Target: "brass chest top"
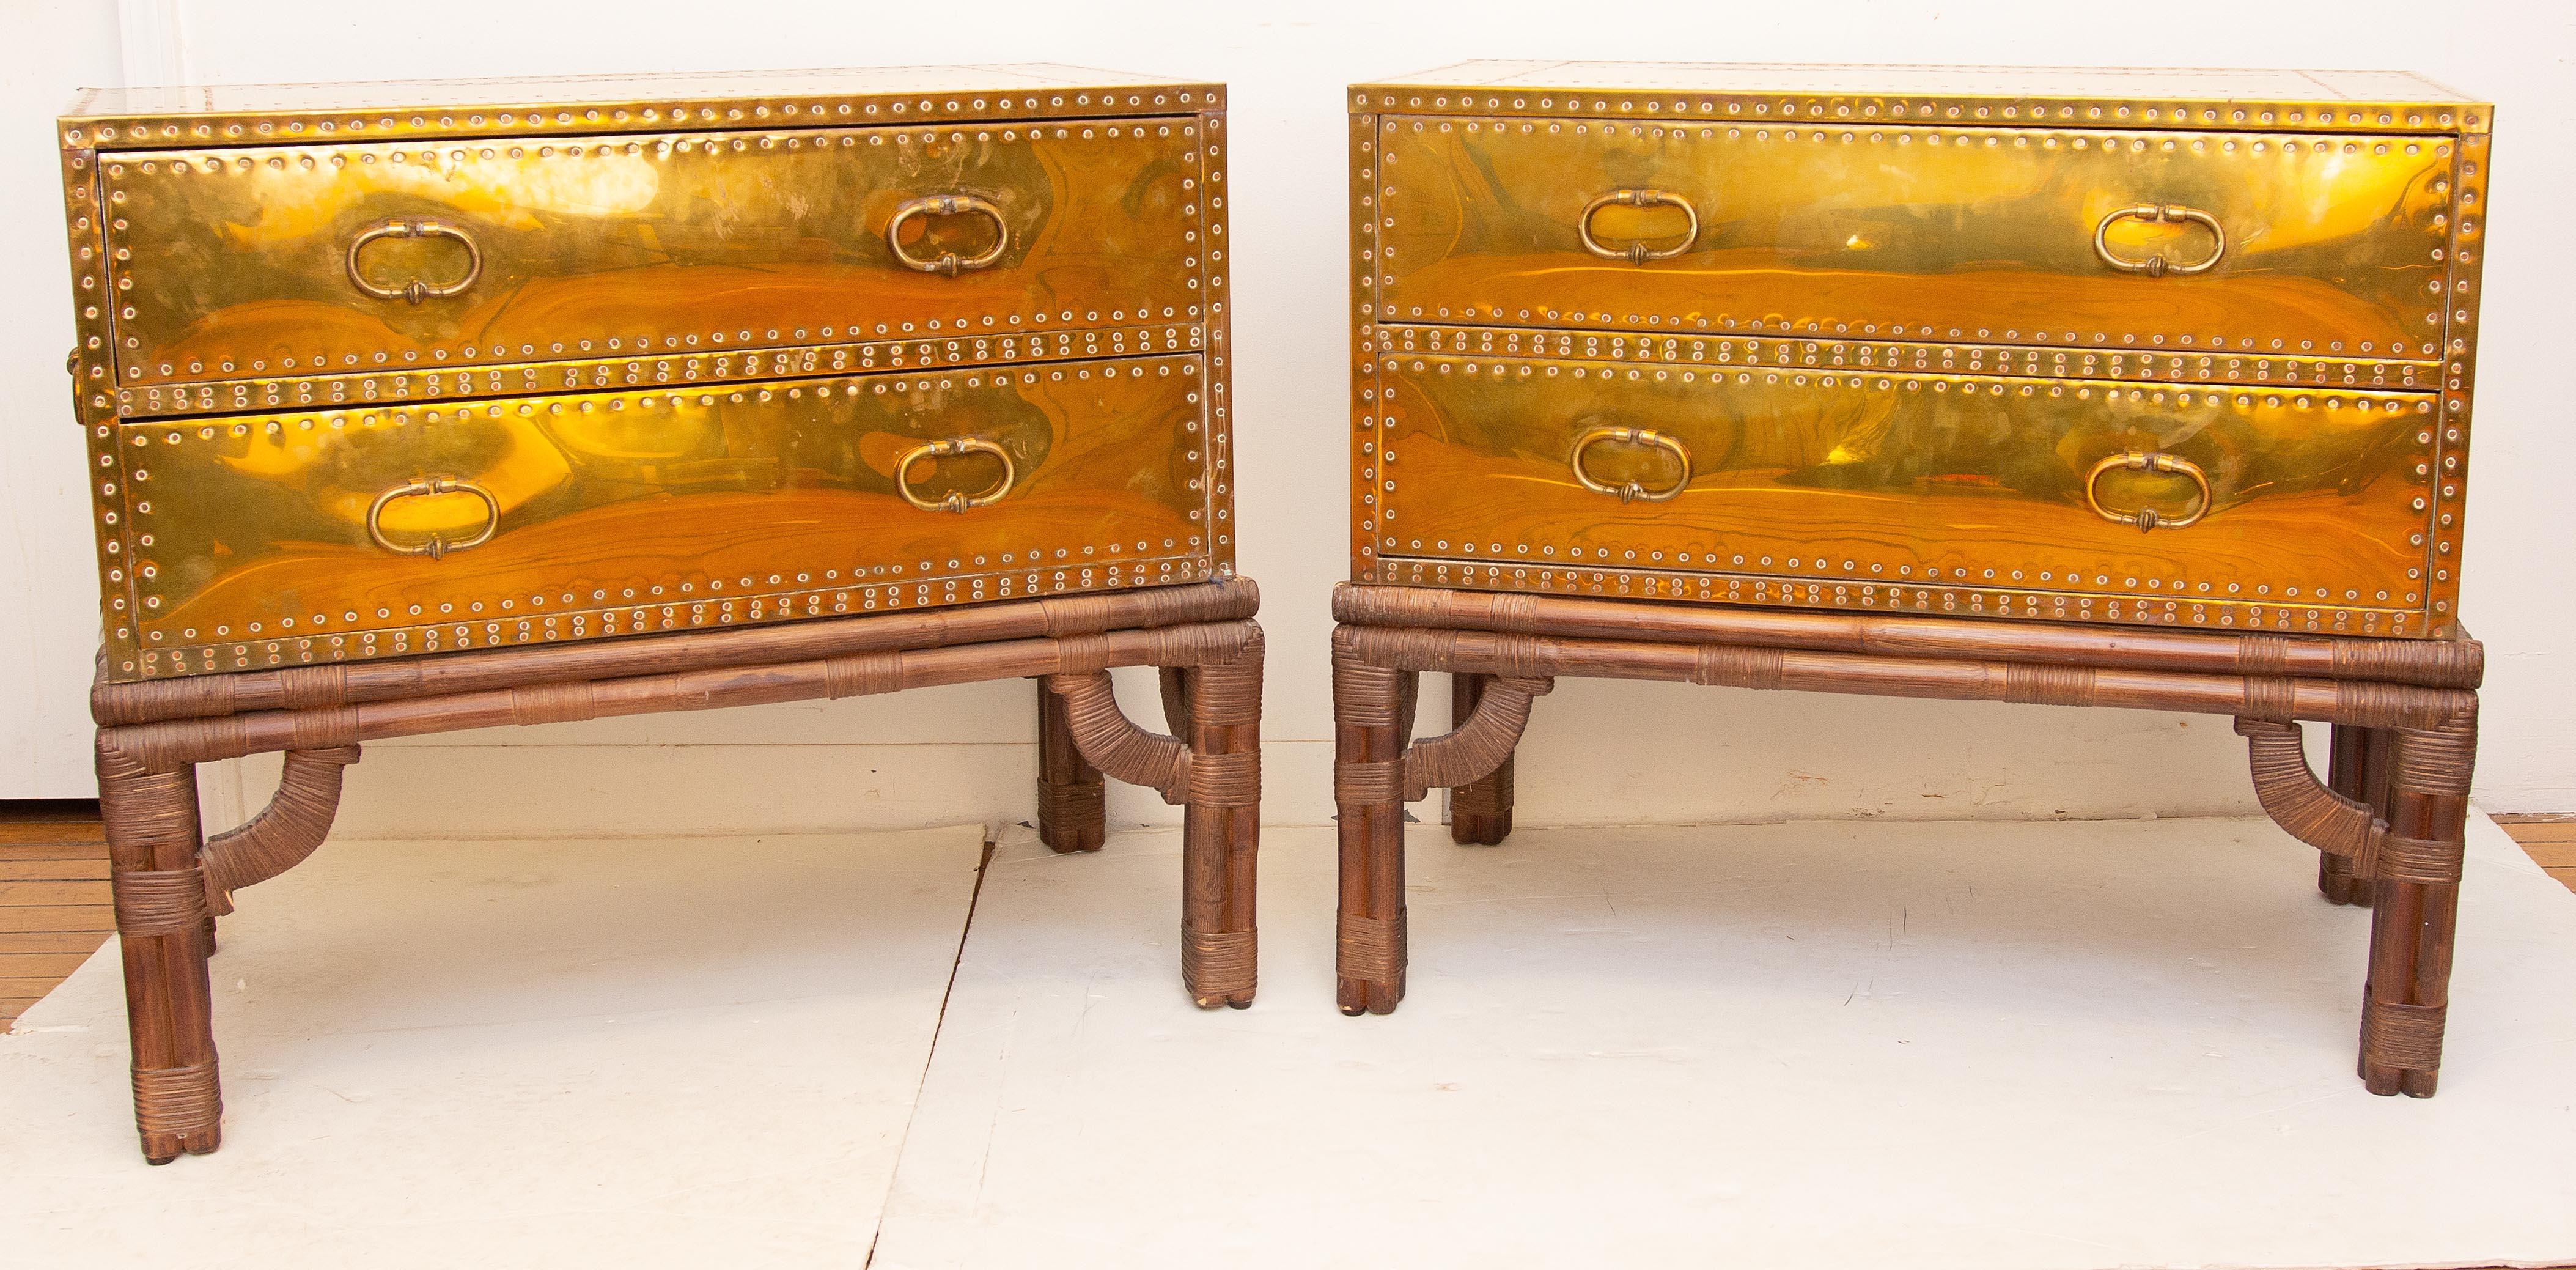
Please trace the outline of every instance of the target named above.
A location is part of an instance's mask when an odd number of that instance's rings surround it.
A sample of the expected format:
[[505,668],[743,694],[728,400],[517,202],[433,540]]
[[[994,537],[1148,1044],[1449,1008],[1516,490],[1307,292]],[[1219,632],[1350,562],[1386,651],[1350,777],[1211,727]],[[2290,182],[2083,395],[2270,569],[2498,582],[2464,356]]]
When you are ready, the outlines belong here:
[[1879,66],[1478,60],[1352,88],[1352,110],[1401,110],[1408,114],[1613,115],[1646,119],[1911,120],[1986,124],[2029,122],[2126,127],[2224,126],[2231,129],[2308,131],[2351,128],[2383,132],[2485,132],[2492,108],[2410,72],[2038,67]]
[[185,141],[254,144],[269,142],[492,135],[652,132],[681,127],[780,128],[1018,118],[1061,118],[1222,109],[1223,87],[1213,83],[1163,80],[1053,63],[232,86],[145,87],[83,90],[59,121],[64,148],[139,149]]

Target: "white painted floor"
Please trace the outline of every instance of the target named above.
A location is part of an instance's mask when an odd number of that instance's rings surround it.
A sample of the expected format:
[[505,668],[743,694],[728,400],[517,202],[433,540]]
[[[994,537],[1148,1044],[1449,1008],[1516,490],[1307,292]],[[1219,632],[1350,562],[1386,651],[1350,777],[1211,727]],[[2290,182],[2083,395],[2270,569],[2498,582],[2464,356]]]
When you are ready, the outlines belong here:
[[2314,854],[2255,820],[2104,823],[1857,823],[1523,832],[1504,848],[1456,848],[1432,825],[1413,840],[1413,997],[1391,1018],[1345,1019],[1331,1008],[1331,832],[1274,828],[1264,842],[1263,996],[1250,1011],[1196,1011],[1177,986],[1178,836],[1129,832],[1096,857],[1054,857],[1016,830],[997,849],[949,988],[977,833],[643,843],[345,844],[246,896],[216,963],[228,1109],[224,1151],[148,1170],[132,1150],[116,970],[99,958],[0,1042],[0,1263],[37,1265],[860,1265],[891,1267],[1637,1265],[2089,1267],[2533,1264],[2576,1259],[2576,903],[2482,820],[2472,843],[2442,1095],[2429,1101],[2369,1097],[2351,1074],[2368,912],[2328,907],[2313,892]]

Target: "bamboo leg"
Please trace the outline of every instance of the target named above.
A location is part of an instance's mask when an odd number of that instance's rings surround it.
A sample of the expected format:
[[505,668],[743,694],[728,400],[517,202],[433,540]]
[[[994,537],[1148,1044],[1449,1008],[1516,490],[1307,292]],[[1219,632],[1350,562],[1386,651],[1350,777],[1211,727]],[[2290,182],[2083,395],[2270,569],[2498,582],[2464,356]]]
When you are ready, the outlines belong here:
[[1166,706],[1186,712],[1174,726],[1191,745],[1184,836],[1183,978],[1193,1000],[1203,1008],[1250,1006],[1257,984],[1256,875],[1260,805],[1260,718],[1263,646],[1257,633],[1231,662],[1198,666],[1185,675],[1163,672]]
[[[2337,793],[2374,807],[2382,819],[2388,815],[2385,782],[2388,734],[2383,731],[2337,724],[2333,728],[2328,785]],[[2349,858],[2321,852],[2319,860],[2318,886],[2322,895],[2332,904],[2367,906],[2373,889],[2370,881],[2353,876]]]
[[[1498,845],[1511,833],[1514,795],[1514,757],[1508,754],[1491,774],[1451,791],[1451,838],[1459,844]],[[1470,673],[1452,674],[1452,719],[1462,723],[1475,709],[1490,676]]]
[[1192,667],[1157,667],[1159,688],[1167,731],[1186,743],[1190,740],[1192,724]]
[[142,1153],[151,1164],[165,1164],[182,1152],[208,1154],[220,1145],[221,1106],[217,1058],[211,1028],[207,891],[198,858],[201,836],[192,764],[157,773],[103,745],[98,760],[102,816],[109,849],[114,904],[126,984],[135,1110]]
[[1065,702],[1041,679],[1037,683],[1039,730],[1038,832],[1043,843],[1061,853],[1098,851],[1105,842],[1104,784],[1102,775],[1079,753],[1067,725]]
[[2380,877],[2375,884],[2371,954],[2362,1021],[2359,1074],[2372,1093],[2430,1097],[2437,1088],[2457,911],[2459,861],[2464,840],[2468,789],[2475,751],[2475,717],[2466,715],[2437,730],[2395,731],[2388,765],[2392,789],[2391,842],[2420,844],[2411,854],[2419,874],[2447,874],[2449,881]]
[[1402,758],[1406,737],[1405,683],[1411,676],[1360,661],[1345,645],[1346,628],[1337,632],[1333,669],[1337,756],[1335,781],[1340,852],[1340,898],[1337,946],[1337,1004],[1345,1015],[1391,1012],[1404,995],[1406,952],[1403,839]]

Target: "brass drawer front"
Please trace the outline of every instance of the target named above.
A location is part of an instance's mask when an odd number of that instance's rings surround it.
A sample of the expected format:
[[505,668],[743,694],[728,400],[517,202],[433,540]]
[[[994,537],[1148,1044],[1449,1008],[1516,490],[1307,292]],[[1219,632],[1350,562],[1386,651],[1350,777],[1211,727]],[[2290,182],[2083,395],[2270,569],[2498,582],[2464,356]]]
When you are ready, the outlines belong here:
[[2127,352],[2435,361],[2440,353],[2456,158],[2450,137],[1727,122],[1686,125],[1603,120],[1387,116],[1378,121],[1377,320],[2068,347]]
[[651,355],[677,357],[888,340],[984,340],[997,361],[1020,357],[1065,333],[1204,320],[1201,260],[1207,165],[1196,116],[933,127],[871,128],[292,146],[101,155],[116,306],[117,377],[128,415],[151,386]]
[[1361,472],[1363,513],[1376,512],[1372,579],[1744,602],[1961,611],[1993,601],[2012,615],[2396,635],[2425,631],[2429,476],[2435,457],[2433,394],[1663,366],[1563,360],[1390,356],[1378,360],[1383,415]]
[[110,607],[138,614],[142,662],[120,679],[513,644],[1207,579],[1209,375],[1200,355],[898,373],[122,425],[117,438],[134,576]]

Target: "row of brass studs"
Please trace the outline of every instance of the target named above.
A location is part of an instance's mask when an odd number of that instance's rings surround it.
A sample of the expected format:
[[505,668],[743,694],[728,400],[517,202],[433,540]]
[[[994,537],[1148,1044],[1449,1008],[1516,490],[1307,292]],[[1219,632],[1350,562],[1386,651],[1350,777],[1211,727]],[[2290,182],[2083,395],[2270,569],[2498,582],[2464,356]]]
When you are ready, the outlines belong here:
[[2264,130],[2316,127],[2373,127],[2433,132],[2486,127],[2483,107],[2390,103],[2353,104],[2341,113],[2300,102],[2231,102],[2224,106],[2150,103],[2144,100],[2113,101],[1973,95],[1942,99],[1850,98],[1795,94],[1774,97],[1738,94],[1657,96],[1640,94],[1596,95],[1568,92],[1495,94],[1398,92],[1363,85],[1353,96],[1354,114],[1374,109],[1458,114],[1507,111],[1518,114],[1827,119],[1894,119],[2062,122],[2113,127],[2131,124],[2209,125]]
[[913,584],[796,591],[731,600],[609,607],[537,617],[424,624],[348,634],[300,636],[150,650],[122,661],[123,672],[151,678],[555,641],[951,605],[1050,594],[1093,591],[1208,580],[1217,574],[1204,556],[1132,561],[1122,578],[1117,566],[1058,569],[1046,572],[994,572]]
[[404,403],[420,399],[457,398],[778,378],[804,374],[846,373],[1199,351],[1205,336],[1199,325],[1102,328],[1046,334],[953,336],[943,339],[830,344],[772,350],[582,360],[445,369],[253,379],[175,387],[119,390],[117,414],[128,419],[230,412]]
[[2449,362],[2444,367],[2442,429],[2435,460],[2439,476],[2433,487],[2433,537],[2424,567],[2432,578],[2434,621],[2453,621],[2457,599],[2472,386],[2478,289],[2483,263],[2483,209],[2489,141],[2485,135],[2462,138],[2455,199],[2460,212],[2452,231],[2451,249]]
[[1357,581],[1781,605],[1822,608],[1877,608],[1894,611],[2095,622],[2317,632],[2327,634],[2405,634],[2418,623],[2413,612],[2371,608],[2143,597],[2098,597],[2026,590],[1980,589],[1754,578],[1644,570],[1556,569],[1464,565],[1388,559],[1355,571]]
[[275,139],[380,134],[433,136],[563,128],[591,132],[657,131],[677,125],[725,123],[756,127],[927,117],[998,120],[1028,115],[1050,117],[1149,109],[1211,110],[1220,106],[1220,89],[1200,88],[1146,92],[1090,92],[936,98],[899,94],[837,94],[801,102],[781,98],[683,101],[666,106],[631,103],[482,110],[362,114],[306,112],[232,112],[208,117],[141,114],[88,120],[68,119],[62,145],[133,149],[180,140],[229,140],[257,143]]
[[1406,324],[1373,328],[1379,351],[1600,359],[1644,363],[1900,371],[2173,382],[2288,384],[2341,388],[2432,389],[2434,364],[2361,359],[2249,356],[2219,352],[2185,353],[1990,345],[1771,338],[1730,338]]

